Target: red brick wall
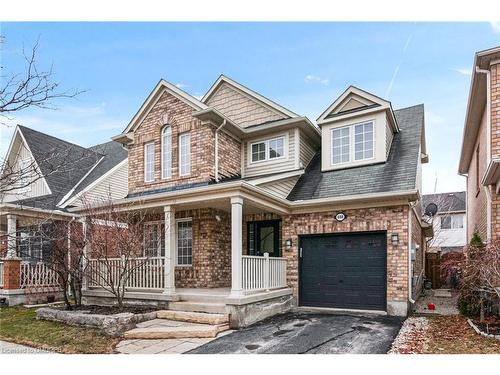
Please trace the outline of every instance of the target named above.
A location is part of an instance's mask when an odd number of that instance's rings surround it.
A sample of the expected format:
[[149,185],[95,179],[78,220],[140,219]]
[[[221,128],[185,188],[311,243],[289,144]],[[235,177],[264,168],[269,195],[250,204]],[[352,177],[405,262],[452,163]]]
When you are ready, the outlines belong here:
[[[293,288],[294,295],[298,297],[298,236],[308,234],[377,231],[387,231],[387,302],[406,302],[408,297],[408,206],[396,206],[392,207],[345,210],[348,218],[343,222],[339,222],[334,219],[335,211],[316,213],[288,215],[283,217],[282,230],[282,243],[287,239],[292,239],[292,249],[283,249],[283,256],[287,258],[287,277],[288,285]],[[397,233],[399,237],[399,245],[395,247],[391,242],[392,233]]]
[[[491,130],[492,142],[491,146],[492,150],[492,158],[500,158],[500,64],[491,66]],[[495,193],[496,187],[492,188],[492,240],[496,240],[500,238],[500,195]]]
[[239,176],[241,175],[241,142],[236,140],[224,132],[220,131],[218,139],[219,147],[218,155],[219,155],[219,178]]
[[[467,184],[467,235],[466,240],[469,241],[473,233],[477,231],[485,242],[487,236],[487,207],[486,194],[483,188],[477,189],[477,178],[478,174],[476,169],[477,161],[479,159],[479,180],[484,175],[486,168],[486,110],[484,112],[477,138],[475,143],[473,155],[469,166]],[[479,148],[479,155],[475,152]]]

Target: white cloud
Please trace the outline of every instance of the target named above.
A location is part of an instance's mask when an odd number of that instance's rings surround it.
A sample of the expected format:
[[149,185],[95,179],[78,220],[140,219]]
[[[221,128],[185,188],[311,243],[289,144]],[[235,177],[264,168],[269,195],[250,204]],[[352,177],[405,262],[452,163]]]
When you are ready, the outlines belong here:
[[490,22],[490,25],[494,33],[499,34],[500,36],[500,22]]
[[309,74],[307,75],[306,75],[304,79],[306,83],[319,83],[326,86],[329,85],[329,79]]
[[175,86],[181,89],[188,87],[188,85],[181,83],[176,83]]
[[472,71],[471,69],[459,68],[454,68],[456,69],[452,69],[456,72],[463,75],[470,76],[472,75]]
[[429,111],[425,111],[425,121],[427,124],[436,125],[441,125],[446,123],[446,121],[444,117],[436,113]]

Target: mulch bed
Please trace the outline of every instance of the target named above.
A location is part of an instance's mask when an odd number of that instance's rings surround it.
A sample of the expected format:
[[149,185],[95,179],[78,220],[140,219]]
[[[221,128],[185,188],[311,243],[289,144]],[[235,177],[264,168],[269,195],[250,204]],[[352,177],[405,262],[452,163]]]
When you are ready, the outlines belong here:
[[110,315],[122,313],[126,313],[141,314],[152,312],[159,309],[154,307],[140,306],[124,306],[121,310],[116,306],[108,306],[88,305],[84,305],[73,310],[76,311],[87,312],[91,314]]

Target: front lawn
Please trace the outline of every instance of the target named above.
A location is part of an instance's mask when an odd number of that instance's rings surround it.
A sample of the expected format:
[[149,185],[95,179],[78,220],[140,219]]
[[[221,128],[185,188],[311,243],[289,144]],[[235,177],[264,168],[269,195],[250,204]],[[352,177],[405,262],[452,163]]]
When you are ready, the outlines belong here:
[[120,339],[108,337],[101,334],[97,330],[93,329],[70,326],[62,323],[48,321],[36,320],[36,313],[35,309],[29,309],[21,307],[0,308],[0,340],[3,340],[64,353],[113,353],[113,349]]
[[460,315],[453,316],[435,316],[429,318],[428,339],[428,343],[424,353],[437,354],[500,354],[500,341],[492,338],[487,338],[477,334],[467,322],[466,318]]

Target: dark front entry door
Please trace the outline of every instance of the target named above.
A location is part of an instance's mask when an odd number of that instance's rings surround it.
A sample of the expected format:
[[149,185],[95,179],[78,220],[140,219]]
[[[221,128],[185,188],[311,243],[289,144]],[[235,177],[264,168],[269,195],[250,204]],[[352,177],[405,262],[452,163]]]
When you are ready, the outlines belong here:
[[261,256],[267,252],[272,257],[280,257],[279,238],[279,234],[280,220],[267,220],[265,221],[260,221],[248,222],[248,251],[249,255],[254,255]]
[[301,237],[299,250],[300,268],[300,279],[299,302],[302,306],[375,310],[386,311],[386,232],[358,233],[334,234]]

